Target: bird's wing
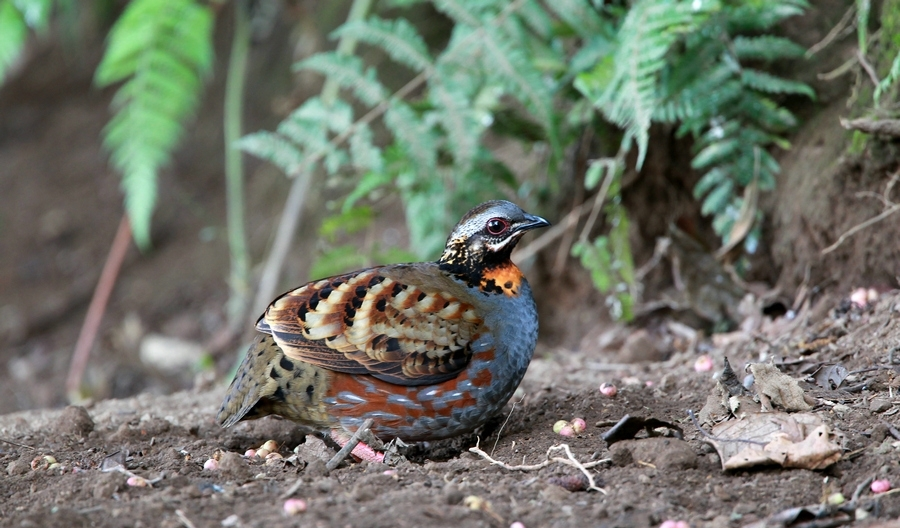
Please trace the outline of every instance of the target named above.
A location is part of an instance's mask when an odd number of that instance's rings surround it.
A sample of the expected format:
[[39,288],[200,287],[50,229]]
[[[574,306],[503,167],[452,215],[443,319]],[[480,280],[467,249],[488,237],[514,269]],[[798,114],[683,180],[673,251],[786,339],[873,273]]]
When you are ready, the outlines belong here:
[[369,374],[386,381],[403,385],[422,385],[436,383],[452,378],[465,368],[472,355],[472,342],[486,331],[475,307],[450,293],[452,280],[440,274],[436,266],[420,264],[379,267],[313,282],[286,293],[272,303],[257,323],[257,329],[272,335],[287,357],[311,363],[331,370],[355,374]]

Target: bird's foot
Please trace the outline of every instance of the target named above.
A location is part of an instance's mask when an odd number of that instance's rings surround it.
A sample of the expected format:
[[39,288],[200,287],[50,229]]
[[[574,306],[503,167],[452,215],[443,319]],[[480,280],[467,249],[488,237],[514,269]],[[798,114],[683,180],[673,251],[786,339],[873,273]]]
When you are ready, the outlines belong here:
[[[384,453],[377,451],[361,440],[351,451],[351,455],[358,461],[364,461],[384,463]],[[341,431],[332,430],[329,435],[336,443],[342,447],[349,443],[351,436]]]

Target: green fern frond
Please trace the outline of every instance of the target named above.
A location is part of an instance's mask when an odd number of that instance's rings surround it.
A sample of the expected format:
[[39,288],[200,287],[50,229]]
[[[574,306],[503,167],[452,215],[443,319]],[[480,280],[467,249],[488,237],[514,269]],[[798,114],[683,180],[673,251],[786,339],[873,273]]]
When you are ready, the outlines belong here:
[[737,58],[741,60],[754,60],[771,61],[782,59],[798,58],[804,56],[806,50],[801,46],[786,38],[770,35],[762,35],[754,37],[738,36],[733,39],[733,49]]
[[95,76],[95,83],[100,87],[125,80],[111,104],[115,114],[104,131],[104,144],[110,152],[113,165],[122,172],[126,209],[131,220],[135,239],[142,248],[149,245],[150,223],[156,199],[156,182],[159,169],[169,160],[171,153],[183,134],[183,123],[196,108],[202,83],[201,79],[209,73],[213,54],[211,39],[213,17],[210,9],[191,0],[133,0],[111,30],[108,47]]
[[486,127],[486,123],[478,119],[476,111],[471,107],[466,93],[449,82],[438,82],[430,84],[430,91],[429,95],[436,109],[433,113],[441,124],[447,136],[447,140],[457,166],[463,171],[468,171],[474,160],[480,138]]
[[555,153],[561,149],[556,132],[555,117],[552,94],[549,88],[531,64],[521,48],[504,39],[501,33],[486,32],[483,39],[478,43],[483,51],[484,68],[492,81],[505,87],[509,94],[523,102],[539,121],[548,134],[548,139]]
[[362,103],[374,107],[387,97],[387,89],[376,79],[374,68],[367,68],[363,73],[363,64],[360,57],[332,52],[321,52],[293,65],[295,71],[307,69],[319,72],[336,82],[343,88],[351,90]]
[[881,97],[900,77],[900,52],[893,59],[888,75],[880,81],[874,92],[873,98],[875,105],[878,105]]
[[408,104],[393,99],[384,117],[384,122],[393,134],[396,141],[410,159],[415,162],[417,171],[423,174],[429,174],[434,172],[437,161],[437,147],[438,141],[433,129],[418,116]]
[[815,94],[809,86],[801,82],[787,80],[762,71],[747,68],[742,70],[741,75],[741,80],[743,84],[751,88],[767,93],[790,94],[799,94],[808,96],[811,99],[815,99]]
[[242,137],[237,143],[237,147],[244,151],[266,160],[277,166],[287,175],[294,175],[298,173],[304,162],[304,157],[300,149],[281,135],[266,131],[259,131]]
[[417,72],[430,70],[434,62],[428,51],[427,46],[416,28],[404,19],[387,20],[372,16],[364,21],[352,21],[345,24],[333,32],[333,36],[339,37],[347,34],[358,40],[378,47],[385,51],[393,60],[408,67]]
[[384,167],[384,160],[380,149],[374,145],[372,131],[368,125],[359,125],[355,133],[350,137],[349,144],[349,149],[353,165],[360,172],[370,171],[381,172]]
[[42,31],[48,24],[52,8],[52,0],[0,0],[0,86],[4,83],[8,71],[18,58],[23,48],[28,35],[28,29]]
[[727,24],[727,30],[730,34],[749,33],[767,30],[784,19],[802,14],[808,7],[809,3],[804,0],[760,0],[752,2],[743,2],[729,9]]
[[22,15],[11,0],[0,1],[0,85],[4,82],[7,72],[19,56],[26,40],[28,32],[28,27]]
[[433,3],[436,9],[443,13],[455,21],[459,25],[465,25],[474,28],[484,25],[482,21],[484,5],[476,5],[476,2],[468,2],[464,0],[434,0]]
[[646,153],[649,127],[655,110],[659,103],[658,80],[661,72],[666,65],[665,57],[672,45],[685,33],[694,30],[718,5],[714,2],[689,2],[649,0],[638,0],[628,12],[618,32],[618,48],[615,54],[615,68],[612,77],[601,94],[588,94],[611,122],[621,127],[636,140],[639,150],[637,164],[641,166]]
[[547,7],[557,16],[567,24],[580,36],[586,38],[590,38],[602,32],[604,28],[604,22],[599,15],[592,7],[590,3],[582,0],[555,0],[547,2]]

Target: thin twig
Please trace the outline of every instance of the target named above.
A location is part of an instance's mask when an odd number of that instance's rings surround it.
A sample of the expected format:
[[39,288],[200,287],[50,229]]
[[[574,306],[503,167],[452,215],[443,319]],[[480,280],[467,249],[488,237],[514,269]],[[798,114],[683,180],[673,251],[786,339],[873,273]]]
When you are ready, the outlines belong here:
[[856,55],[859,62],[863,69],[864,69],[875,86],[878,86],[880,83],[878,76],[874,69],[863,54],[861,50],[857,50]]
[[131,235],[131,229],[127,214],[123,214],[109,253],[105,262],[74,349],[66,384],[66,389],[69,400],[74,401],[80,399],[79,391],[90,353],[92,348],[108,302],[129,246]]
[[298,477],[294,484],[279,496],[279,499],[282,500],[289,498],[293,495],[302,487],[303,483],[303,479]]
[[[578,469],[588,480],[589,485],[588,489],[594,490],[606,494],[605,490],[597,486],[595,481],[588,469],[592,468],[604,463],[610,462],[612,459],[604,459],[593,461],[586,463],[581,463],[575,458],[567,444],[554,445],[549,448],[546,454],[547,459],[539,464],[527,465],[511,465],[493,458],[488,454],[480,449],[480,437],[475,446],[469,449],[470,452],[477,454],[492,464],[500,466],[507,470],[520,471],[535,471],[551,465],[554,463],[560,463]],[[557,457],[551,457],[551,453],[561,450],[565,452],[567,458]]]
[[19,443],[2,438],[0,438],[0,442],[4,442],[13,445],[33,450],[35,450],[35,448],[31,446]]
[[502,431],[509,421],[515,409],[516,405],[524,401],[525,395],[524,392],[521,399],[512,403],[512,407],[504,422],[501,426],[497,432],[497,437],[491,452],[491,456],[495,451],[501,435]]
[[606,175],[601,188],[598,192],[593,203],[590,215],[583,228],[579,237],[579,242],[587,242],[589,234],[595,223],[607,195],[609,189],[615,176],[615,166],[608,166]]
[[182,510],[176,508],[175,513],[181,523],[187,528],[196,528],[196,526],[186,515]]
[[820,254],[825,255],[837,249],[846,239],[863,229],[883,220],[900,210],[900,204],[896,204],[878,215],[863,222],[851,228],[839,237],[837,241],[830,246],[822,250]]
[[340,451],[331,458],[326,465],[326,468],[329,472],[333,470],[344,460],[359,443],[362,437],[369,429],[373,423],[373,419],[370,418],[365,420],[361,426],[357,429],[346,444],[342,447]]
[[852,17],[855,11],[855,4],[853,4],[845,13],[841,19],[823,39],[808,49],[805,55],[807,59],[811,58],[814,54],[828,46],[832,42],[833,42],[844,29],[847,24],[854,20]]

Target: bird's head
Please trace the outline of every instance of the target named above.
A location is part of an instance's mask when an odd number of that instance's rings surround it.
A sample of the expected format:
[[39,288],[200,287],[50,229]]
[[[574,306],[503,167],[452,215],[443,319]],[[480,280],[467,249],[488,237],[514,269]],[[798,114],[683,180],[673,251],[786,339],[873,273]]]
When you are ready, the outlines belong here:
[[445,249],[439,261],[440,267],[457,275],[462,275],[473,279],[482,277],[487,270],[511,265],[510,256],[521,237],[530,230],[550,226],[549,222],[541,217],[529,214],[513,203],[503,200],[484,202],[466,213],[452,231],[447,241]]

